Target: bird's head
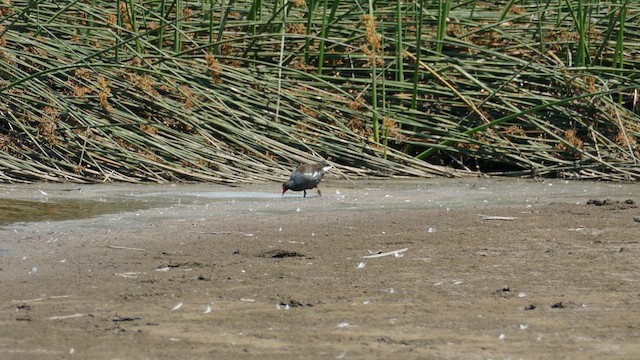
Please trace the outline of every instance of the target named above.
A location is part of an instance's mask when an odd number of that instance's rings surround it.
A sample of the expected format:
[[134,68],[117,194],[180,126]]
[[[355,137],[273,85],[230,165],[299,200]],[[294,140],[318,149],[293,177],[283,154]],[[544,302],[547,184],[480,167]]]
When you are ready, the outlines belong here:
[[282,196],[284,196],[285,192],[290,188],[287,185],[287,183],[283,183],[282,186]]

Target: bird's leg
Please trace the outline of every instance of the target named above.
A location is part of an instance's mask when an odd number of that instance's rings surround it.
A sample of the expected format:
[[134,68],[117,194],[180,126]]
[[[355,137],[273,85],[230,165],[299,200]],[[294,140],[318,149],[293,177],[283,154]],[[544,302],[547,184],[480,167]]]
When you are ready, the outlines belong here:
[[303,190],[303,197],[306,198],[306,190]]
[[322,196],[321,193],[321,191],[319,187],[315,188],[317,189],[318,196]]

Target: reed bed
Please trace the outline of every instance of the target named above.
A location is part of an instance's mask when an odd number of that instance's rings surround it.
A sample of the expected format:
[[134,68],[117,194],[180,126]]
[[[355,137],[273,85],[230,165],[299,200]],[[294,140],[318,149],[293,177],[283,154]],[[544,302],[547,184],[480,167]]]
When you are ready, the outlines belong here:
[[0,0],[0,182],[58,181],[83,182],[118,181],[133,182],[204,181],[231,183],[281,180],[296,162],[314,161],[332,163],[341,176],[472,176],[486,174],[622,180],[636,180],[640,175],[638,143],[640,121],[638,105],[640,50],[640,5],[633,1],[414,1],[272,1],[92,0],[55,2]]

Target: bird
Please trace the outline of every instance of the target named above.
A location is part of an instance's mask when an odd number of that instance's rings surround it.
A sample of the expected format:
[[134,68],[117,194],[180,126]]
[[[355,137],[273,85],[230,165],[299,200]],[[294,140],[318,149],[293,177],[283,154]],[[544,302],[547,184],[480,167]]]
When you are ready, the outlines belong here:
[[303,191],[303,197],[306,197],[306,190],[316,188],[320,197],[322,192],[317,187],[320,182],[327,171],[329,171],[332,167],[331,165],[317,164],[300,164],[292,173],[289,180],[282,184],[282,197],[287,190],[298,191]]

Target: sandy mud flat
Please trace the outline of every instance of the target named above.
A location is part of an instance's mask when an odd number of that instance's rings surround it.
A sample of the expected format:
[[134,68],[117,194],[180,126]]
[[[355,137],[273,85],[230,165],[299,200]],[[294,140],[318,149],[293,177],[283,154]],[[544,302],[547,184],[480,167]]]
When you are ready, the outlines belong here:
[[451,359],[632,359],[640,354],[640,208],[640,187],[636,184],[486,179],[363,182],[356,185],[330,180],[323,184],[323,196],[303,199],[299,193],[280,198],[278,183],[232,188],[202,185],[152,186],[0,185],[0,358],[5,359]]

